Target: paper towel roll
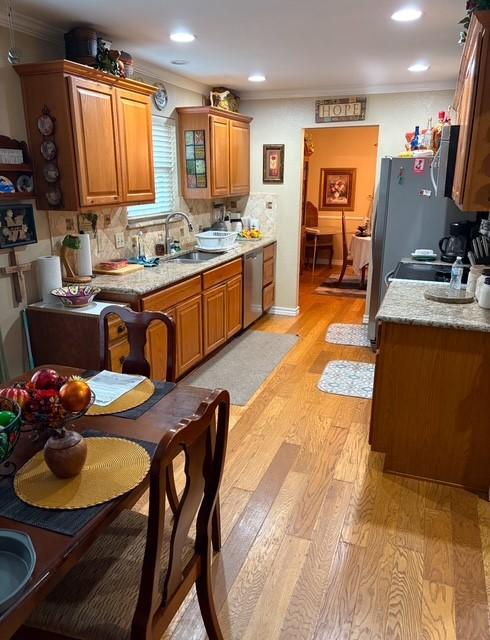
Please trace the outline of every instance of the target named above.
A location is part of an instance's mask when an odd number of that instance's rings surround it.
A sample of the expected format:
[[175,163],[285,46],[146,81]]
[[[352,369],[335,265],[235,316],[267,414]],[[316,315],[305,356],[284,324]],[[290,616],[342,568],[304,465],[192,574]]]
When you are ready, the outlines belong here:
[[91,256],[90,235],[86,233],[79,235],[80,243],[80,248],[77,252],[77,258],[78,264],[77,275],[82,276],[92,276],[92,261]]
[[43,303],[53,303],[56,299],[50,294],[51,290],[62,286],[61,264],[59,256],[42,256],[37,259],[38,279],[39,287],[41,294]]

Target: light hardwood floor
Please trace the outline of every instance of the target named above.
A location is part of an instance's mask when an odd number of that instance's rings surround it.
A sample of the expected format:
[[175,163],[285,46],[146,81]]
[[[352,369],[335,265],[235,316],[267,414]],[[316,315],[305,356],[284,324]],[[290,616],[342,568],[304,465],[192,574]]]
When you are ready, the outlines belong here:
[[[375,358],[369,349],[331,345],[323,340],[331,322],[361,322],[364,301],[320,296],[312,293],[318,280],[306,272],[301,283],[301,315],[296,318],[269,316],[257,323],[256,330],[295,333],[302,338],[244,409],[234,406],[225,473],[221,493],[224,546],[215,561],[215,596],[225,640],[323,639],[368,640],[384,639],[417,640],[485,640],[489,638],[490,567],[490,505],[472,494],[433,484],[382,474],[383,455],[370,452],[367,439],[371,401],[324,394],[316,388],[320,374],[329,359],[349,359],[372,362]],[[164,637],[173,640],[195,640],[205,638],[196,600],[192,592]]]

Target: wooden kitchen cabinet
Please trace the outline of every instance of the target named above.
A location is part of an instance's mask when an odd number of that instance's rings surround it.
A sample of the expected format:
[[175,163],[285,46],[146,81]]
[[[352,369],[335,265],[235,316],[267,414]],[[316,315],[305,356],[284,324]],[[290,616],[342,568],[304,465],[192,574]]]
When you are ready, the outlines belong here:
[[203,356],[202,323],[202,306],[201,295],[198,295],[176,306],[175,311],[175,320],[177,328],[177,377],[179,377],[202,360]]
[[[37,189],[37,204],[40,209],[84,212],[103,207],[155,202],[151,114],[152,110],[150,97],[155,88],[140,82],[116,77],[70,61],[60,60],[46,63],[16,65],[15,69],[21,77],[26,124]],[[57,152],[53,161],[59,169],[59,179],[53,183],[48,183],[43,173],[48,161],[42,156],[41,146],[47,139],[55,143]],[[43,135],[38,128],[38,121],[43,113],[50,116],[55,123],[52,135]],[[54,186],[60,190],[62,198],[58,206],[49,202],[45,193]]]
[[243,325],[243,292],[242,275],[240,274],[227,281],[226,286],[226,335],[228,340],[230,338],[241,330]]
[[116,95],[121,151],[122,195],[123,202],[132,203],[155,202],[155,193],[153,155],[152,120],[152,111],[148,96],[122,89],[118,89]]
[[482,11],[472,16],[462,58],[454,103],[454,107],[457,113],[457,123],[460,127],[452,195],[453,199],[462,211],[487,211],[490,207],[490,166],[487,160],[490,153],[490,140],[488,133],[490,126],[490,11]]
[[210,123],[210,148],[211,170],[210,174],[211,180],[211,195],[216,197],[223,196],[228,196],[230,192],[230,168],[229,155],[230,151],[229,128],[229,123],[228,119],[221,117],[212,115],[209,119]]
[[79,201],[82,206],[110,206],[122,202],[122,186],[116,98],[116,93],[112,86],[76,77],[67,77],[69,87],[73,119],[74,146],[79,179]]
[[250,123],[252,118],[237,113],[229,112],[211,107],[187,107],[177,109],[179,116],[180,161],[183,197],[190,199],[196,198],[205,199],[220,197],[247,195],[250,189]]
[[227,309],[227,285],[223,284],[204,292],[202,296],[203,302],[203,319],[204,341],[204,355],[207,355],[226,342],[227,338],[227,317],[226,313]]
[[488,428],[488,398],[486,383],[490,358],[490,343],[487,332],[436,326],[427,326],[382,322],[380,327],[379,348],[376,363],[369,441],[373,450],[385,453],[384,470],[404,476],[445,483],[488,494],[490,483],[490,468],[488,464],[488,452],[490,448],[490,432]]
[[275,265],[276,243],[273,243],[263,248],[263,294],[262,299],[264,312],[268,311],[274,304],[275,290]]

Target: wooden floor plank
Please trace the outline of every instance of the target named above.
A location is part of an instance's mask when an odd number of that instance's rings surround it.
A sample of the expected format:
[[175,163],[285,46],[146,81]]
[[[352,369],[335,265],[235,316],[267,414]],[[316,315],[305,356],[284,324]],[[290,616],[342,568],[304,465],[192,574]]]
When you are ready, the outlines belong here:
[[425,540],[424,561],[424,578],[426,581],[444,584],[450,586],[454,586],[454,576],[452,546],[452,526],[451,515],[449,512],[432,509],[426,509],[424,513],[425,526],[424,527]]
[[368,425],[361,423],[351,423],[346,440],[335,467],[334,474],[335,479],[354,483],[360,471],[365,466],[370,449],[368,443]]
[[396,546],[402,546],[423,553],[424,551],[424,516],[425,496],[423,490],[422,482],[408,478],[402,478],[401,482],[400,505],[395,542]]
[[423,587],[422,618],[422,623],[421,640],[457,640],[454,605],[454,592],[453,588],[444,584],[440,584],[424,580]]
[[370,528],[374,513],[375,501],[378,485],[382,475],[382,470],[384,462],[384,455],[376,452],[370,452],[364,466],[358,469],[358,474],[354,482],[354,489],[342,532],[342,541],[359,546],[366,547]]
[[228,593],[225,604],[221,610],[219,618],[222,630],[226,637],[235,640],[240,640],[244,634],[255,607],[259,599],[284,537],[288,521],[292,510],[302,494],[306,483],[306,475],[291,471],[286,478],[245,560],[237,577]]
[[422,554],[409,548],[396,547],[394,557],[394,564],[391,583],[388,595],[388,603],[386,620],[385,635],[386,640],[413,640],[420,637],[422,632],[421,616],[422,608],[423,573],[423,559]]
[[284,538],[254,611],[242,640],[278,640],[282,624],[289,602],[305,561],[309,549],[310,541],[287,535]]
[[451,497],[451,504],[454,570],[456,625],[458,640],[488,640],[490,636],[487,593],[486,589],[478,512],[478,497],[461,490],[453,490]]
[[288,530],[289,534],[308,539],[312,537],[313,531],[323,499],[324,491],[332,479],[336,463],[347,438],[347,430],[333,427],[327,431],[323,446],[319,449],[317,458],[309,473],[306,487],[302,499],[297,506]]
[[320,514],[303,567],[287,609],[281,630],[280,638],[291,640],[308,640],[313,638],[328,584],[330,569],[340,537],[340,533],[352,490],[352,484],[333,480],[328,487],[320,510]]
[[334,561],[330,569],[329,586],[324,601],[315,633],[315,638],[322,640],[326,638],[330,640],[344,640],[349,638],[359,584],[360,573],[362,567],[365,549],[339,541]]

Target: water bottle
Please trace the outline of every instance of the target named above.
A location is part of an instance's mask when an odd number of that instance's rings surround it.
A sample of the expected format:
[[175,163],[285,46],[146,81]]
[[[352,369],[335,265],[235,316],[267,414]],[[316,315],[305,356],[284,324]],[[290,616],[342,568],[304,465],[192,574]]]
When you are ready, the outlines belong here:
[[462,260],[462,257],[457,257],[456,261],[452,264],[451,272],[450,287],[455,290],[461,290],[463,272],[464,268]]

